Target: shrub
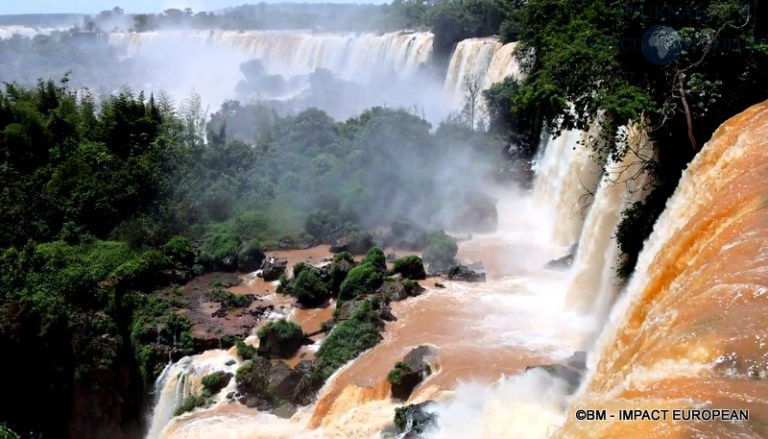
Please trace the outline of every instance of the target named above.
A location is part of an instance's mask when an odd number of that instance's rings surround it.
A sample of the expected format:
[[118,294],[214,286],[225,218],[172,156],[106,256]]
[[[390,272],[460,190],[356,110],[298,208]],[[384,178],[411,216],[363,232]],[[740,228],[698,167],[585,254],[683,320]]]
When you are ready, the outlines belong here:
[[200,250],[200,262],[214,269],[232,270],[236,267],[238,254],[240,249],[240,241],[237,235],[225,224],[219,224],[211,229],[205,237]]
[[249,240],[242,243],[237,254],[237,263],[238,269],[242,272],[252,272],[259,269],[265,257],[265,255],[259,242],[255,240]]
[[293,266],[292,272],[293,278],[294,279],[298,278],[302,271],[306,269],[312,269],[312,266],[304,262],[299,262]]
[[156,250],[149,250],[121,265],[113,272],[113,276],[119,287],[126,289],[151,289],[158,285],[164,281],[162,270],[169,268],[172,262],[164,255]]
[[302,329],[298,324],[281,319],[277,321],[271,322],[259,329],[257,332],[260,342],[258,349],[258,353],[277,358],[289,358],[297,351],[302,344],[304,337]]
[[403,362],[397,362],[393,368],[387,375],[387,379],[391,384],[395,385],[399,385],[401,381],[401,377],[403,373],[407,372],[410,370],[407,364]]
[[173,263],[185,266],[189,266],[194,263],[195,253],[191,243],[184,237],[176,235],[170,238],[163,247],[163,254],[170,259]]
[[378,270],[383,272],[387,270],[386,263],[386,258],[382,250],[374,247],[367,252],[362,262],[363,264],[367,263]]
[[349,252],[340,252],[335,255],[331,264],[328,270],[329,284],[329,290],[333,293],[338,293],[341,284],[348,274],[351,269],[355,266],[355,262],[352,256]]
[[242,340],[238,339],[235,343],[237,354],[242,360],[248,360],[252,358],[256,355],[256,348],[246,343]]
[[422,259],[420,257],[411,255],[396,259],[394,263],[393,272],[401,274],[403,278],[415,280],[420,279],[425,279],[426,275]]
[[188,395],[183,401],[176,409],[174,412],[174,416],[178,416],[182,414],[193,410],[196,408],[204,406],[208,404],[209,400],[207,397],[200,395]]
[[217,371],[210,374],[206,375],[201,379],[201,383],[207,393],[211,395],[215,395],[216,394],[229,383],[232,375],[228,373],[221,371]]
[[446,265],[452,264],[458,251],[457,241],[452,237],[446,234],[443,230],[429,234],[427,247],[423,253],[423,259],[431,264]]
[[370,302],[366,301],[357,307],[349,318],[337,324],[319,348],[316,354],[317,370],[323,380],[327,379],[334,371],[366,350],[376,345],[382,338],[379,331],[381,321]]
[[298,276],[294,278],[292,285],[292,293],[296,298],[297,302],[302,305],[310,307],[319,305],[329,298],[329,293],[328,287],[320,277],[316,269],[308,267],[299,272]]
[[340,286],[339,296],[339,300],[347,300],[352,299],[362,294],[373,292],[382,284],[384,277],[382,272],[368,263],[364,263],[351,269]]
[[239,391],[250,394],[255,394],[264,393],[267,389],[269,366],[269,361],[263,358],[255,357],[254,359],[245,361],[237,370],[235,376],[237,386]]
[[309,214],[306,219],[304,227],[307,233],[311,235],[317,240],[323,242],[328,242],[333,239],[336,234],[342,229],[342,223],[339,217],[323,209],[317,209]]
[[227,307],[236,308],[241,308],[250,305],[251,301],[247,296],[235,294],[222,288],[214,287],[206,293],[206,297],[213,302],[218,302]]

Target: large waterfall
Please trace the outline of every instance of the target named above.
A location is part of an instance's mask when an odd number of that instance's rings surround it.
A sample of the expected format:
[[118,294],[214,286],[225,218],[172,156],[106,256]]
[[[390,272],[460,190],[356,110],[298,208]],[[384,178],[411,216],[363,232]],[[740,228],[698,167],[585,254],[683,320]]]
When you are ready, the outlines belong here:
[[[560,437],[766,437],[768,425],[761,420],[768,411],[765,360],[768,356],[768,329],[766,325],[768,278],[765,268],[768,263],[768,214],[765,182],[768,177],[765,152],[768,129],[768,102],[753,107],[723,124],[688,167],[640,256],[636,271],[621,301],[614,309],[597,347],[598,358],[595,370],[581,394],[569,410],[568,421],[560,432]],[[674,422],[671,416],[668,420],[627,422],[613,421],[586,422],[573,420],[576,408],[605,409],[612,413],[620,409],[750,409],[750,422]]]
[[431,56],[433,35],[428,32],[395,32],[383,34],[364,33],[357,34],[316,33],[307,31],[247,31],[204,30],[200,31],[167,31],[136,33],[132,32],[119,32],[110,34],[110,43],[125,48],[129,56],[134,56],[144,50],[150,50],[154,47],[190,43],[194,46],[210,45],[221,49],[235,50],[263,62],[269,73],[290,76],[308,74],[319,68],[329,70],[343,79],[364,83],[378,74],[393,72],[401,77],[411,76],[421,67],[427,64]]

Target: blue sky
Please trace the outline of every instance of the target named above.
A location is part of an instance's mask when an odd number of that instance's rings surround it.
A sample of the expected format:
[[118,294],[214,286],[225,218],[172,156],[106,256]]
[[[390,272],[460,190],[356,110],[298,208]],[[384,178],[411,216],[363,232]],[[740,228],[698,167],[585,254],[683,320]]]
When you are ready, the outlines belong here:
[[[128,12],[157,12],[170,8],[181,8],[190,7],[195,11],[212,10],[249,3],[257,3],[261,0],[130,0],[4,0],[0,0],[0,14],[53,13],[71,12],[80,13],[95,13],[118,5]],[[359,3],[363,1],[347,0],[291,0],[297,2],[310,2]],[[366,0],[365,3],[381,3],[383,0]]]

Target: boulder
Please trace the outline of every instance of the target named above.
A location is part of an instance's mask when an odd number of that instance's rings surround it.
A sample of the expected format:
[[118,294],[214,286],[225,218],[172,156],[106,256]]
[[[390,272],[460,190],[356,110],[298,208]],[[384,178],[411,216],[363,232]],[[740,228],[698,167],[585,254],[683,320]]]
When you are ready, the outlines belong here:
[[287,260],[274,257],[268,257],[262,262],[260,270],[261,270],[258,276],[261,277],[268,282],[274,281],[279,279],[281,275],[285,273],[287,268]]
[[415,439],[423,437],[427,430],[436,427],[437,423],[437,414],[430,411],[433,407],[435,403],[432,401],[426,401],[421,403],[395,408],[394,424],[398,431],[403,435],[399,436],[404,439]]
[[[271,369],[271,362],[265,358],[256,356],[253,359],[244,361],[237,371],[235,376],[238,392],[242,395],[241,402],[251,407],[248,402],[251,398],[266,399],[268,396],[269,373]],[[250,401],[250,404],[256,404],[256,401]]]
[[408,353],[400,363],[399,361],[390,372],[387,377],[391,384],[391,390],[393,398],[399,399],[405,401],[409,398],[415,387],[423,381],[432,372],[431,368],[427,362],[426,358],[434,355],[434,350],[428,346],[419,346]]
[[305,338],[300,326],[292,322],[288,322],[284,320],[280,320],[268,324],[257,331],[260,342],[257,351],[259,355],[269,358],[289,358],[293,356],[303,344]]
[[540,369],[555,377],[563,379],[568,385],[568,390],[570,394],[577,390],[586,370],[586,352],[582,351],[576,351],[572,356],[558,363],[553,364],[529,366],[526,370]]
[[273,400],[288,401],[293,401],[296,388],[303,376],[303,374],[291,368],[283,362],[277,362],[270,370],[267,378],[269,391],[270,395]]
[[250,241],[242,244],[242,245],[238,253],[237,263],[238,261],[238,270],[241,272],[249,273],[260,269],[265,258],[265,256],[258,242]]
[[560,258],[552,260],[546,263],[545,268],[552,270],[564,270],[570,267],[575,259],[575,255],[577,250],[577,244],[574,244],[569,250],[567,254]]
[[420,295],[425,290],[417,282],[403,279],[401,278],[397,279],[389,278],[384,281],[381,286],[377,289],[377,293],[381,295],[386,302],[393,301],[399,301]]
[[469,282],[485,282],[486,278],[485,273],[473,270],[466,266],[462,265],[454,265],[449,269],[447,274],[449,280],[455,280]]

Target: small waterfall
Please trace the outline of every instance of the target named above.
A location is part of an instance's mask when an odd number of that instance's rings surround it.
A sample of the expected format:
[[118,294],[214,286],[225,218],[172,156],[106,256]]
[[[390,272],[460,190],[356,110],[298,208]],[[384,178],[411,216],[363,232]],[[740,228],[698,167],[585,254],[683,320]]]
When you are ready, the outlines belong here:
[[232,373],[236,371],[237,366],[233,363],[227,367],[226,363],[236,359],[226,351],[214,350],[190,357],[185,357],[173,364],[168,363],[156,380],[155,387],[156,402],[152,412],[146,439],[156,439],[162,437],[162,433],[165,428],[174,417],[174,413],[185,398],[191,395],[199,395],[202,389],[200,381],[203,376],[218,370]]
[[557,245],[568,246],[577,243],[591,200],[600,180],[601,168],[593,157],[593,153],[585,143],[591,137],[597,135],[598,127],[595,123],[588,132],[576,131],[565,131],[557,136],[549,136],[542,144],[535,166],[536,176],[533,194],[534,200],[548,209],[550,217],[554,219],[553,224],[552,239]]
[[192,391],[188,377],[187,370],[191,362],[191,357],[186,357],[174,364],[169,363],[163,370],[156,381],[155,386],[155,393],[157,400],[151,417],[150,426],[147,436],[148,439],[158,438],[162,430],[172,417],[175,410],[187,396],[191,395]]
[[[461,109],[467,97],[467,81],[475,84],[480,91],[488,90],[493,84],[503,81],[507,76],[520,77],[520,68],[515,57],[516,43],[503,44],[493,37],[486,38],[471,38],[460,41],[452,54],[444,84],[444,92],[450,106],[456,110]],[[481,119],[487,116],[487,109],[483,99],[478,99],[476,111]]]
[[653,157],[654,151],[646,133],[634,126],[624,130],[627,140],[628,151],[619,162],[609,161],[595,193],[594,198],[584,223],[571,272],[571,276],[566,303],[568,308],[583,314],[589,314],[598,322],[602,322],[615,300],[619,287],[616,271],[619,255],[619,249],[615,237],[616,229],[621,219],[621,214],[627,206],[645,197],[651,177],[644,170],[645,163]]

